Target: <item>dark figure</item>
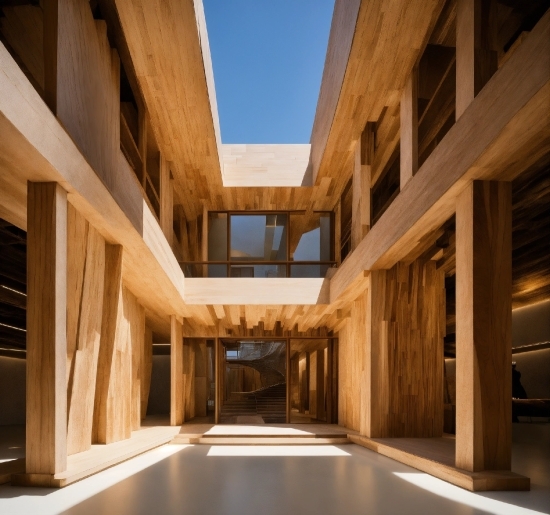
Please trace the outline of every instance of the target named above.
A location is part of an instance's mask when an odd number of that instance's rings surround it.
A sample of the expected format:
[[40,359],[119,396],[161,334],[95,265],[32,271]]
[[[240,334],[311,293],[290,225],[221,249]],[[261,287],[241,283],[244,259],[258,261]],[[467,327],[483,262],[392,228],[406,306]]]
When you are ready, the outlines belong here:
[[[521,374],[516,368],[516,362],[512,362],[512,399],[527,399],[527,395],[525,390],[521,383]],[[512,422],[520,422],[514,408],[516,407],[513,404],[512,409]]]
[[521,383],[521,374],[516,368],[516,362],[512,362],[512,397],[516,399],[526,399],[528,398],[525,390]]

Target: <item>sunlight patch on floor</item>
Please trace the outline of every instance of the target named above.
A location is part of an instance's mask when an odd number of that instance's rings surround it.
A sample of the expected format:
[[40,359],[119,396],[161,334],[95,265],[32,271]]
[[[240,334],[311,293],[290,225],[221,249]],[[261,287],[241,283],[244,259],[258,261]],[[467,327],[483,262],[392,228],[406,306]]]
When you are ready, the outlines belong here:
[[246,425],[216,425],[204,433],[204,435],[281,435],[285,436],[290,435],[311,435],[314,433],[289,427],[275,427],[267,425],[250,426]]
[[252,445],[248,446],[242,445],[217,445],[211,447],[206,456],[259,457],[295,457],[350,456],[350,454],[340,448],[330,445]]
[[393,472],[396,476],[422,489],[455,502],[495,515],[544,515],[544,513],[489,498],[479,494],[471,492],[424,473],[407,473]]
[[69,509],[137,473],[192,445],[165,445],[98,473],[90,477],[61,489],[52,489],[17,487],[8,487],[0,488],[0,512],[12,515],[26,515],[30,514],[51,515],[57,514]]

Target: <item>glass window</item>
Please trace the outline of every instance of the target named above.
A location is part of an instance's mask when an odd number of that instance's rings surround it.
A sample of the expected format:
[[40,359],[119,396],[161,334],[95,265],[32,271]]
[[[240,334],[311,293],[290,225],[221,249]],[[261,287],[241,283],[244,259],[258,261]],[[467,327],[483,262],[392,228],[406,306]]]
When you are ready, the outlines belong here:
[[242,277],[267,278],[286,277],[286,265],[268,264],[247,264],[243,265],[231,265],[231,277]]
[[292,261],[331,261],[332,253],[332,247],[331,243],[332,237],[331,218],[330,213],[314,213],[309,215],[303,214],[291,214],[290,256]]
[[290,267],[290,277],[297,278],[324,278],[330,266],[329,264],[291,264]]
[[287,261],[287,215],[278,213],[263,215],[230,215],[231,261]]

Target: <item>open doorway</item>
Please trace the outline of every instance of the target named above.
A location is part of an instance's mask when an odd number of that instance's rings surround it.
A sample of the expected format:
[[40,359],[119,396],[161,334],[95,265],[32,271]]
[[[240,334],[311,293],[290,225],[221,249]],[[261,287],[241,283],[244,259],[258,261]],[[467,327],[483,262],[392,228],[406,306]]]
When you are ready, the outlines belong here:
[[283,423],[287,422],[287,339],[221,339],[219,349],[219,412],[219,422],[227,424],[246,424]]

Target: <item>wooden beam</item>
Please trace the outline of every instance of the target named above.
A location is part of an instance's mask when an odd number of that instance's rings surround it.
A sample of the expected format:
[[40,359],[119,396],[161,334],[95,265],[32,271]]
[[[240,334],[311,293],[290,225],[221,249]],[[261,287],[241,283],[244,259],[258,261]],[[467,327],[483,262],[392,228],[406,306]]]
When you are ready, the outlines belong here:
[[511,470],[511,384],[511,309],[512,248],[511,243],[511,183],[479,181],[472,181],[458,199],[456,217],[456,354],[457,358],[456,413],[456,467],[470,471],[493,470]]
[[406,184],[414,175],[418,168],[418,67],[414,66],[404,88],[401,99],[400,112],[401,135],[400,146],[400,189],[403,189]]
[[27,303],[27,328],[26,457],[26,474],[55,474],[65,471],[67,462],[67,418],[66,363],[67,345],[66,336],[67,284],[67,193],[56,183],[38,183],[28,182],[27,241],[28,292]]
[[181,425],[184,420],[184,416],[183,365],[183,345],[182,324],[175,315],[171,315],[171,370],[170,421],[170,425]]
[[353,287],[354,280],[366,270],[392,267],[395,263],[404,258],[423,236],[438,228],[454,214],[457,197],[469,179],[499,179],[512,180],[542,156],[548,145],[550,73],[550,12],[547,12],[520,47],[474,100],[472,106],[454,125],[411,180],[409,186],[400,193],[354,252],[345,261],[331,280],[331,302]]
[[497,20],[492,20],[491,5],[493,0],[457,0],[456,73],[457,80],[456,91],[456,120],[459,118],[498,68],[498,52],[492,48],[491,33],[491,26]]

